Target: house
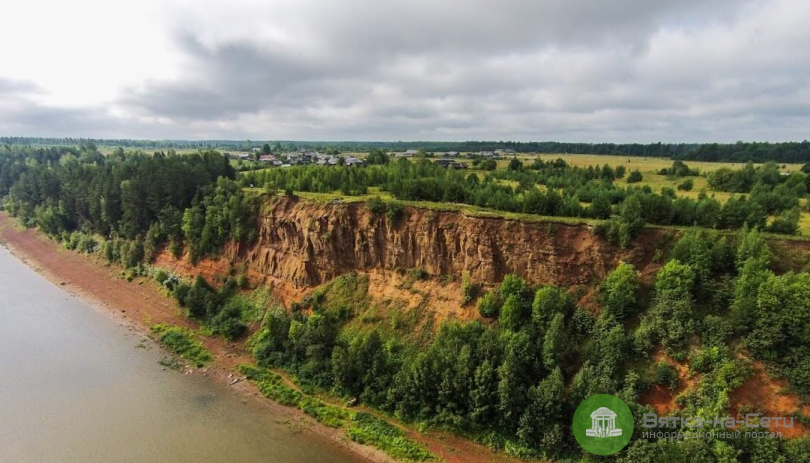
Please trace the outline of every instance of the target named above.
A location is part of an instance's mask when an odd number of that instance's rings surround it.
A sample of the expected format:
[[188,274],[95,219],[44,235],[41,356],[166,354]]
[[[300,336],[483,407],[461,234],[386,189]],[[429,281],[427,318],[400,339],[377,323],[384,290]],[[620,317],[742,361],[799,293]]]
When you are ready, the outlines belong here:
[[467,164],[462,162],[458,162],[451,159],[439,159],[434,162],[442,167],[450,169],[454,169],[459,170],[468,168]]
[[276,157],[273,155],[262,155],[259,157],[259,161],[262,162],[272,162],[276,161]]
[[401,157],[412,157],[418,154],[418,150],[408,150],[403,153],[401,153]]
[[491,151],[481,151],[479,154],[484,157],[491,158],[496,156],[495,152]]
[[497,155],[502,156],[506,155],[515,154],[516,152],[515,150],[511,149],[498,149],[493,152]]
[[445,153],[445,156],[450,157],[455,157],[459,156],[459,152],[454,151],[450,151]]
[[283,165],[282,161],[277,160],[273,160],[272,163],[274,167],[279,167],[283,166]]
[[366,163],[364,161],[355,157],[346,157],[344,160],[344,164],[349,167],[356,166],[362,166]]

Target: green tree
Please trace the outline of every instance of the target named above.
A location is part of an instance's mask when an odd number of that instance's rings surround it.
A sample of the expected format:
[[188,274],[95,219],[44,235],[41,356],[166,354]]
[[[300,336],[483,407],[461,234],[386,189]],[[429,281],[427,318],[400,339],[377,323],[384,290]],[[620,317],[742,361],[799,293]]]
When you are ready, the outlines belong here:
[[544,379],[537,385],[532,387],[528,393],[528,404],[519,421],[517,434],[520,439],[530,446],[545,449],[548,455],[553,455],[559,451],[566,432],[563,423],[563,407],[566,402],[564,392],[565,388],[564,381],[560,368],[555,368],[548,377]]
[[514,331],[518,331],[522,326],[525,319],[525,304],[520,298],[513,294],[505,299],[500,311],[499,323],[502,328]]
[[619,320],[623,320],[637,311],[638,305],[638,293],[640,287],[636,270],[632,264],[621,262],[606,278],[601,287],[602,303],[605,310]]

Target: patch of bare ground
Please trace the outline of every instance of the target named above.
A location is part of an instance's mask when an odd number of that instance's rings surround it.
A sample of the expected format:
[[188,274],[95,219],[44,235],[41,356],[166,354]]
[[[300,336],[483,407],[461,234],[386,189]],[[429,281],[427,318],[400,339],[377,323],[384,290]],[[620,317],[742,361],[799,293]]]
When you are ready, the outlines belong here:
[[639,400],[641,404],[651,405],[660,417],[666,415],[680,408],[675,401],[679,394],[695,385],[695,379],[689,375],[689,368],[685,363],[679,362],[669,356],[659,347],[656,351],[653,360],[653,365],[663,360],[676,368],[679,379],[677,388],[673,390],[666,386],[657,384],[652,386],[652,388],[641,395]]
[[[754,359],[751,363],[753,372],[740,387],[733,391],[730,396],[732,416],[738,419],[745,419],[745,413],[762,413],[762,416],[779,417],[791,417],[800,412],[806,415],[810,415],[810,407],[802,405],[797,395],[788,392],[788,383],[784,379],[772,378],[767,372],[763,363]],[[793,427],[789,428],[779,427],[783,437],[790,438],[808,435],[808,428],[794,418]]]

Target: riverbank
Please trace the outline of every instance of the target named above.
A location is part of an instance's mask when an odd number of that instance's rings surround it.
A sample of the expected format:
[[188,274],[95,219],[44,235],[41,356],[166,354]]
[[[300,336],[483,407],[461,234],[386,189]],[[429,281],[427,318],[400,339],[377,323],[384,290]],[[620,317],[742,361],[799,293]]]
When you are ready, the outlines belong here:
[[[141,279],[128,282],[120,277],[121,268],[103,262],[96,258],[69,251],[35,230],[20,228],[14,219],[0,212],[0,241],[21,261],[70,293],[90,301],[96,307],[112,315],[122,324],[146,337],[152,325],[162,323],[196,330],[197,326],[185,317],[181,308],[152,281]],[[227,385],[237,393],[257,401],[290,420],[295,428],[320,435],[372,462],[395,463],[393,459],[376,449],[353,442],[340,430],[327,427],[297,409],[283,406],[265,399],[252,382],[242,381],[232,384],[237,372],[236,365],[253,363],[253,359],[240,343],[232,343],[215,337],[200,337],[203,344],[214,356],[214,361],[203,369],[186,369],[185,374],[197,374]],[[411,430],[407,435],[423,444],[433,453],[448,463],[501,463],[517,461],[495,453],[483,446],[443,433],[421,434]]]
[[[20,228],[15,220],[4,213],[0,213],[0,244],[5,245],[15,257],[56,285],[71,294],[91,302],[92,306],[111,315],[122,325],[148,339],[149,329],[154,324],[163,323],[197,330],[195,324],[185,318],[176,302],[162,293],[159,287],[147,280],[139,279],[129,282],[119,277],[120,268],[102,262],[91,256],[82,255],[65,249],[35,230]],[[219,338],[199,337],[203,344],[214,356],[214,360],[203,369],[187,369],[181,373],[200,375],[222,384],[228,385],[235,393],[257,402],[288,421],[291,429],[319,435],[371,462],[397,463],[393,459],[376,449],[353,442],[341,431],[324,426],[299,410],[281,405],[266,399],[250,381],[241,381],[231,384],[237,375],[236,366],[245,363],[252,363],[252,358],[235,343],[229,343]]]

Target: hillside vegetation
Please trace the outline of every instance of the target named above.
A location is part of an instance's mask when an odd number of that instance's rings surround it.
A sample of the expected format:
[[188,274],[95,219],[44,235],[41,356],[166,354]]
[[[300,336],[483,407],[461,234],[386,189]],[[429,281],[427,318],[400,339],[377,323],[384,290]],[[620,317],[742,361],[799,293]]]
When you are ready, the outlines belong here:
[[[354,440],[374,444],[397,456],[421,460],[430,456],[407,440],[399,430],[372,414],[347,414],[284,384],[272,369],[290,374],[305,393],[344,399],[417,426],[450,430],[517,457],[591,462],[569,433],[572,413],[583,399],[602,392],[619,396],[638,417],[658,409],[647,393],[663,389],[671,390],[673,416],[712,419],[739,412],[731,399],[759,362],[788,383],[791,395],[810,398],[810,280],[806,255],[793,256],[768,244],[763,231],[793,233],[808,181],[805,173],[782,176],[774,165],[715,172],[706,179],[713,187],[748,194],[723,203],[706,196],[696,199],[619,184],[616,179],[633,174],[611,167],[574,168],[563,162],[510,163],[512,168],[483,172],[449,172],[427,161],[402,161],[364,168],[298,167],[236,174],[223,156],[213,151],[183,156],[118,152],[106,157],[89,147],[81,149],[5,149],[0,159],[0,191],[7,211],[78,251],[97,254],[126,268],[129,275],[149,275],[162,284],[209,334],[242,341],[260,368],[244,367],[268,397],[302,408],[330,425],[346,427]],[[471,320],[446,320],[431,326],[423,306],[402,312],[369,293],[369,275],[359,272],[340,274],[288,307],[253,285],[237,251],[229,269],[215,281],[153,269],[148,264],[163,249],[193,264],[230,246],[245,255],[268,226],[308,248],[304,231],[293,222],[272,222],[267,200],[245,188],[252,182],[274,195],[299,191],[367,195],[372,187],[388,198],[367,197],[364,209],[375,220],[367,225],[382,233],[392,233],[410,214],[400,201],[452,202],[514,213],[588,218],[597,224],[593,230],[632,255],[643,248],[635,241],[647,223],[690,227],[672,233],[673,247],[612,264],[601,281],[585,281],[585,295],[547,280],[527,280],[511,272],[492,281],[476,281],[468,274],[431,275],[423,268],[402,269],[412,281],[459,277],[462,302],[478,312]],[[637,425],[631,445],[607,460],[630,462],[695,461],[809,461],[810,439],[645,439]],[[159,327],[160,338],[181,353],[200,354],[190,332]],[[662,175],[687,179],[695,174],[687,164],[675,163]],[[802,435],[809,419],[799,410],[787,410]],[[322,244],[340,238],[341,229],[320,237]],[[509,256],[494,255],[491,260],[506,268]],[[565,239],[549,226],[549,240]],[[502,228],[518,234],[519,221]],[[642,261],[653,263],[642,269],[630,263]]]

